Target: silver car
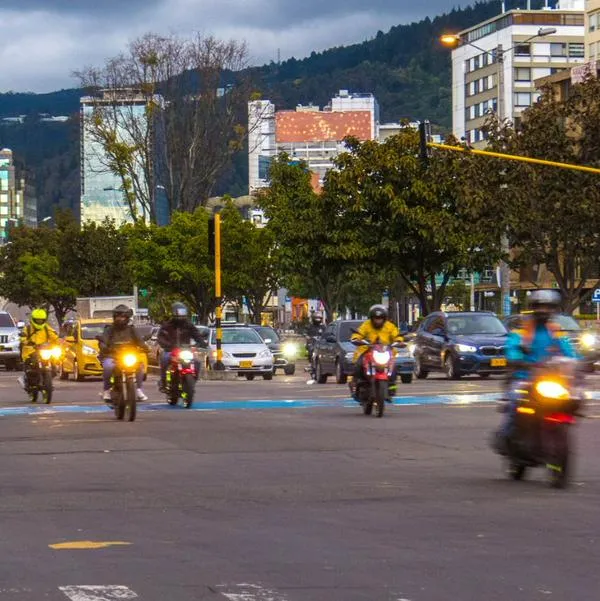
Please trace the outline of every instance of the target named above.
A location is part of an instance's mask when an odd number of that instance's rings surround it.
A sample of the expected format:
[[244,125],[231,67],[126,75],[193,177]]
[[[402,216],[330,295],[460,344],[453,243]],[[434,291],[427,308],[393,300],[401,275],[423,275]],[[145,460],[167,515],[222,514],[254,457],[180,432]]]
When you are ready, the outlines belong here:
[[[273,376],[273,355],[258,333],[253,328],[241,326],[230,327],[226,326],[222,329],[223,364],[226,370],[238,372],[238,376],[245,376],[247,380],[253,380],[257,375],[262,376],[264,380],[271,380]],[[216,346],[216,328],[210,328],[208,363],[210,369],[214,369],[217,357]]]
[[5,312],[0,312],[0,363],[4,365],[7,370],[17,370],[20,364],[20,337],[19,330],[9,313]]

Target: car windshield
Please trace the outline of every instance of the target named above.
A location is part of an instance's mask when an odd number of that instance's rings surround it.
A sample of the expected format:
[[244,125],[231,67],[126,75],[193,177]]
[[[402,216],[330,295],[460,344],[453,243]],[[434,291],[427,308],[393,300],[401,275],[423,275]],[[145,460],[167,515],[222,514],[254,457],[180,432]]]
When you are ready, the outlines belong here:
[[554,319],[558,324],[563,331],[580,331],[581,327],[577,321],[573,317],[565,315],[557,315]]
[[5,328],[14,328],[15,326],[11,316],[7,313],[2,313],[4,314],[0,314],[0,327]]
[[362,323],[361,321],[353,321],[349,322],[341,322],[339,329],[339,342],[348,342],[354,332],[352,331],[358,329]]
[[473,335],[477,334],[490,335],[503,335],[507,333],[506,329],[500,320],[496,317],[492,315],[462,315],[458,316],[448,316],[448,333],[451,335]]
[[81,338],[84,340],[95,340],[97,336],[99,336],[103,334],[106,325],[110,325],[108,323],[89,324],[81,326]]
[[279,342],[279,336],[273,328],[265,326],[262,326],[254,328],[259,334],[263,340],[270,339],[271,342]]
[[[223,328],[222,333],[222,344],[264,344],[260,336],[254,329],[248,328],[235,328],[237,329],[229,328]],[[216,331],[212,331],[211,338],[211,343],[216,345]]]

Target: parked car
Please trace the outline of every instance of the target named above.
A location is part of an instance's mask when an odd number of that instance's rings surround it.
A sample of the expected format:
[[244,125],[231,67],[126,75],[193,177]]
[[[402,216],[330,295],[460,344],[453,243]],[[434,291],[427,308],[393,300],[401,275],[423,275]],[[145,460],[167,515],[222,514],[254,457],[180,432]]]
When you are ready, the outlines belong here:
[[[60,378],[65,381],[71,375],[78,381],[83,381],[85,377],[100,377],[102,373],[102,366],[98,357],[99,347],[97,337],[103,334],[106,325],[112,324],[112,319],[104,318],[100,319],[75,319],[66,321],[61,329],[60,334],[65,343],[65,351],[60,366]],[[147,373],[148,358],[143,354],[144,374]]]
[[[560,314],[553,318],[554,322],[558,324],[562,333],[566,334],[572,343],[583,358],[588,372],[595,372],[595,364],[600,358],[600,338],[595,330],[582,328],[578,321],[569,315],[564,314]],[[523,319],[526,313],[512,315],[504,319],[504,324],[510,331],[520,327]]]
[[274,375],[277,369],[283,369],[285,375],[294,375],[296,367],[296,359],[299,351],[299,347],[297,343],[283,340],[273,328],[269,326],[251,325],[250,327],[256,330],[272,352],[274,361],[273,368]]
[[420,379],[426,378],[431,371],[444,371],[449,379],[457,379],[466,374],[477,374],[484,379],[492,374],[505,372],[507,365],[505,348],[508,331],[505,326],[495,314],[490,312],[433,312],[422,322],[416,334],[414,352],[416,377]]
[[149,337],[146,341],[146,345],[148,346],[149,350],[149,363],[159,366],[162,353],[162,349],[158,344],[157,337],[160,326],[155,326],[150,333]]
[[[240,325],[230,326],[225,324],[222,329],[222,345],[223,357],[222,361],[226,370],[237,372],[239,376],[245,376],[247,380],[253,380],[257,375],[262,376],[264,380],[271,380],[273,376],[273,356],[270,350],[256,330],[251,327]],[[208,369],[214,369],[217,358],[216,343],[216,328],[210,328],[208,355],[206,360]]]
[[7,312],[0,312],[0,362],[5,366],[6,370],[15,370],[19,368],[21,362],[20,349],[20,332],[11,315]]
[[[317,382],[326,383],[328,376],[334,375],[338,384],[343,384],[347,382],[347,378],[354,373],[353,359],[356,348],[350,341],[353,331],[358,329],[363,322],[358,320],[339,320],[331,323],[327,326],[322,335],[316,342],[315,349],[315,365]],[[414,359],[408,348],[398,350],[396,361],[399,376],[402,382],[407,384],[412,383],[414,367]]]

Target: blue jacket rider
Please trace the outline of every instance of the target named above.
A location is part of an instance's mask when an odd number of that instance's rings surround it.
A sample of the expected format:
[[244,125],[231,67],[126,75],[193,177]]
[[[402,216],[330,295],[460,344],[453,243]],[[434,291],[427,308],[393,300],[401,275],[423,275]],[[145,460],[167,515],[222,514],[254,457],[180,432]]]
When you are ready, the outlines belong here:
[[537,290],[530,293],[529,304],[532,310],[532,314],[526,317],[521,327],[509,333],[506,346],[506,355],[509,363],[515,370],[510,377],[508,385],[508,408],[505,420],[501,428],[499,444],[501,448],[505,448],[505,443],[510,434],[516,411],[519,396],[516,391],[531,377],[531,369],[534,365],[543,363],[552,357],[559,355],[574,358],[578,356],[569,339],[562,333],[557,325],[551,319],[559,310],[561,303],[561,297],[557,290]]

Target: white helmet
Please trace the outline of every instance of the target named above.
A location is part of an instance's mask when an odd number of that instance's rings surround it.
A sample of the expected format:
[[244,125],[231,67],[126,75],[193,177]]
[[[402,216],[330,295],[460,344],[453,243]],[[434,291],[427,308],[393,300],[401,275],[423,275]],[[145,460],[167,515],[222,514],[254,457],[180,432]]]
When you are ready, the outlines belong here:
[[529,305],[533,308],[542,305],[551,306],[558,309],[561,305],[562,299],[559,291],[551,289],[541,289],[532,291],[529,297]]

